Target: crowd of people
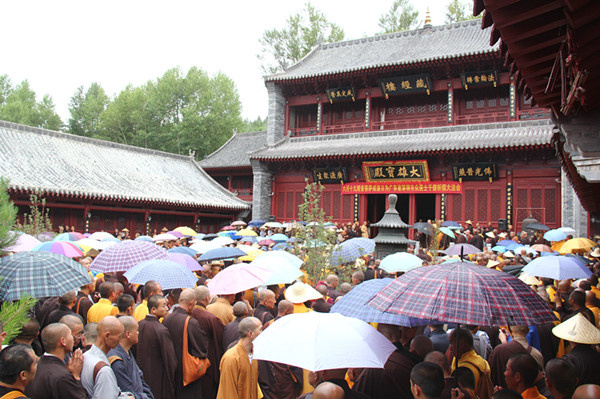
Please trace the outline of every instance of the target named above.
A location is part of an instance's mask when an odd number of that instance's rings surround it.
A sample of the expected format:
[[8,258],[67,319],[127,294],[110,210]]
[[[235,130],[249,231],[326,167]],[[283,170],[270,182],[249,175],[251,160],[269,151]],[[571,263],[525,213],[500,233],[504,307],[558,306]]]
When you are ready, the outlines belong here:
[[[592,274],[590,278],[577,281],[542,279],[531,285],[553,310],[559,321],[538,326],[486,326],[441,324],[413,327],[379,324],[373,326],[396,347],[382,369],[336,369],[311,372],[294,366],[253,358],[253,341],[279,319],[294,313],[317,312],[326,313],[352,289],[367,280],[386,277],[386,273],[379,268],[380,260],[370,254],[356,261],[350,281],[343,281],[333,272],[321,281],[268,286],[229,295],[212,295],[206,285],[228,262],[210,262],[201,270],[196,288],[164,290],[156,280],[137,287],[129,283],[122,273],[95,275],[89,284],[56,298],[41,298],[17,337],[5,343],[0,355],[0,398],[222,398],[413,398],[600,398],[600,313],[599,298],[600,254],[597,248],[585,254]],[[427,228],[415,238],[420,244],[407,250],[420,256],[424,265],[440,262],[443,249],[452,243],[470,243],[482,251],[468,256],[476,264],[506,271],[506,267],[526,265],[534,256],[526,249],[501,252],[492,250],[502,238],[523,244],[554,245],[541,236],[498,231],[490,226],[483,228],[467,223],[449,243],[446,235],[431,234]],[[368,223],[337,227],[339,241],[370,234]],[[260,238],[287,231],[279,229],[256,229]],[[78,261],[89,270],[92,259],[84,256]],[[190,245],[188,238],[164,245]],[[122,230],[116,235],[128,239]]]

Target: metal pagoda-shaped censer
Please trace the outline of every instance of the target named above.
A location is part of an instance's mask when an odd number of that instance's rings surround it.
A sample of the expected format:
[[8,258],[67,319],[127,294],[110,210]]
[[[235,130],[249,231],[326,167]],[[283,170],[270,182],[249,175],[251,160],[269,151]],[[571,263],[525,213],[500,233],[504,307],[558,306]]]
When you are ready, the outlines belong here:
[[379,231],[374,240],[376,244],[375,255],[376,259],[382,259],[386,256],[398,252],[405,252],[410,244],[415,244],[416,242],[407,238],[406,235],[407,230],[410,226],[403,222],[399,214],[396,209],[397,197],[396,193],[388,195],[388,208],[380,221],[376,223],[372,224],[372,226],[378,227]]

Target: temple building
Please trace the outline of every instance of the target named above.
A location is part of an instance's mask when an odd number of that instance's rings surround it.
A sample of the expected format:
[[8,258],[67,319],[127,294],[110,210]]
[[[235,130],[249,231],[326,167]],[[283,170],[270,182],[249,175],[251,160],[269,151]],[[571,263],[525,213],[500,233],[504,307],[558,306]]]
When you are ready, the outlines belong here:
[[[578,1],[572,0],[544,1],[474,0],[474,15],[482,15],[482,28],[489,32],[489,43],[500,48],[500,55],[503,63],[510,71],[518,88],[540,106],[551,109],[553,121],[558,128],[553,143],[563,168],[561,180],[570,182],[577,195],[574,199],[567,197],[563,204],[563,224],[575,226],[582,235],[593,236],[600,234],[600,134],[600,31],[600,2],[588,0]],[[570,185],[562,183],[563,190],[572,190]]]
[[[553,140],[558,130],[550,119],[550,110],[535,105],[523,92],[504,63],[498,43],[490,47],[490,28],[481,30],[481,19],[434,27],[427,23],[422,29],[320,45],[299,62],[280,73],[264,77],[269,96],[268,128],[263,142],[256,140],[247,160],[240,155],[238,145],[235,153],[218,162],[216,153],[202,161],[202,166],[223,184],[233,192],[237,163],[240,158],[240,175],[247,176],[249,162],[253,175],[252,218],[288,221],[296,219],[306,182],[318,181],[325,186],[321,203],[334,222],[379,221],[386,210],[388,194],[398,194],[397,209],[404,222],[411,224],[421,220],[434,219],[463,221],[470,219],[474,224],[511,225],[518,230],[522,220],[531,216],[551,228],[561,227],[563,202],[572,203],[574,195],[570,183],[562,175]],[[244,134],[239,134],[219,152],[239,141]]]
[[137,234],[150,234],[163,228],[173,229],[178,226],[189,226],[200,232],[215,232],[232,221],[249,215],[251,206],[215,182],[194,160],[193,153],[188,156],[178,155],[11,123],[0,121],[0,177],[8,180],[9,193],[12,200],[19,209],[19,222],[30,210],[30,195],[36,193],[40,199],[44,198],[54,229],[64,225],[68,229],[72,226],[79,232],[112,231],[127,228],[132,238]]

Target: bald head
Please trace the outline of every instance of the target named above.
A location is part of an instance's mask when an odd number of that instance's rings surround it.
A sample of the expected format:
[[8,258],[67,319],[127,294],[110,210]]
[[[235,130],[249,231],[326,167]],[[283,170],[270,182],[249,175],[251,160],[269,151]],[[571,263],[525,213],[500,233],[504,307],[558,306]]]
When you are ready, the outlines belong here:
[[125,331],[132,331],[137,330],[138,324],[137,320],[134,317],[130,316],[121,316],[118,320],[123,324],[124,330]]
[[294,310],[294,306],[293,303],[287,300],[283,300],[279,302],[278,307],[278,315],[280,316],[284,316],[290,314],[292,314]]
[[586,291],[586,306],[595,306],[596,298],[596,296],[594,292],[590,291]]
[[116,317],[112,316],[106,316],[98,323],[97,328],[97,333],[99,337],[105,333],[109,333],[113,334],[123,329],[123,325]]
[[342,399],[345,397],[343,388],[333,383],[329,382],[323,382],[317,386],[313,392],[312,399]]
[[195,296],[196,298],[196,302],[201,304],[205,307],[208,303],[210,298],[210,291],[207,286],[201,285],[194,289]]
[[416,335],[412,340],[410,344],[410,352],[417,354],[419,357],[423,358],[429,353],[433,351],[433,344],[430,338],[423,335]]
[[389,341],[393,343],[396,342],[400,342],[401,336],[401,332],[399,326],[389,324],[379,323],[377,327],[377,330],[386,337]]
[[83,326],[83,321],[81,316],[77,314],[66,314],[68,315],[64,315],[60,320],[60,323],[62,323],[68,326],[72,331],[80,327],[82,330]]
[[591,384],[585,384],[587,385],[582,385],[577,388],[573,394],[572,399],[593,399],[600,398],[600,386]]
[[193,289],[186,289],[181,292],[181,293],[179,297],[179,305],[183,307],[187,306],[191,302],[195,302],[196,297]]
[[69,327],[64,324],[60,323],[51,323],[42,330],[42,342],[46,351],[51,352],[55,351],[57,349],[62,338],[66,339],[71,333]]
[[425,356],[424,361],[427,362],[434,363],[438,365],[442,368],[445,377],[450,377],[451,373],[450,367],[448,359],[444,353],[438,351],[434,351],[429,353]]
[[244,317],[248,315],[248,308],[245,303],[241,302],[236,302],[233,306],[233,312],[234,316],[239,317]]

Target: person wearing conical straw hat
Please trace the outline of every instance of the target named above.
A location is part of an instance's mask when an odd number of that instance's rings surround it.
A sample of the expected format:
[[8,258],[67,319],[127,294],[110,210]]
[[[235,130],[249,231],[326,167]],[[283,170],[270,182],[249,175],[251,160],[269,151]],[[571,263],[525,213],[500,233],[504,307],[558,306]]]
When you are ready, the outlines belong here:
[[600,354],[592,345],[600,343],[600,330],[596,327],[580,313],[562,323],[552,329],[552,333],[556,336],[566,341],[569,341],[572,347],[571,352],[563,357],[574,364],[577,371],[578,379],[578,384],[593,384],[600,385]]
[[286,299],[294,304],[294,313],[305,313],[310,310],[304,305],[304,301],[305,302],[318,299],[323,297],[319,292],[309,285],[301,282],[297,282],[287,288],[284,295]]

